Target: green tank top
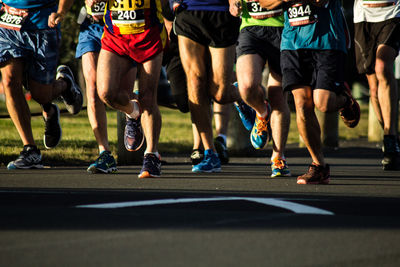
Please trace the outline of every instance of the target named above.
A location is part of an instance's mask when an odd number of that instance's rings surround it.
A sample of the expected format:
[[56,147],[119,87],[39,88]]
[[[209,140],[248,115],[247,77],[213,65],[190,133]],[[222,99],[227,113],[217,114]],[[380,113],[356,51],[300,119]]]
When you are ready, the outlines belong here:
[[258,1],[252,0],[241,0],[242,12],[242,22],[240,28],[240,30],[246,27],[251,26],[262,26],[279,27],[283,27],[284,23],[283,11],[282,6],[278,6],[277,8],[270,10],[261,7]]

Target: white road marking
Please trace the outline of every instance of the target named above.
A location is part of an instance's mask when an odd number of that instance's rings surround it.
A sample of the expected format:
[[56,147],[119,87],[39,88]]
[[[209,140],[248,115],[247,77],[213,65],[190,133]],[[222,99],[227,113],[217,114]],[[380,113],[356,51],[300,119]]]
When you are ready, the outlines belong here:
[[111,203],[80,205],[75,206],[78,208],[110,209],[120,208],[135,207],[145,206],[174,204],[183,203],[207,202],[220,201],[230,201],[243,200],[281,208],[286,209],[298,214],[304,214],[327,215],[334,215],[334,213],[330,211],[325,210],[306,205],[278,199],[274,198],[267,198],[245,197],[213,197],[211,198],[186,198],[166,199],[148,200],[134,201]]

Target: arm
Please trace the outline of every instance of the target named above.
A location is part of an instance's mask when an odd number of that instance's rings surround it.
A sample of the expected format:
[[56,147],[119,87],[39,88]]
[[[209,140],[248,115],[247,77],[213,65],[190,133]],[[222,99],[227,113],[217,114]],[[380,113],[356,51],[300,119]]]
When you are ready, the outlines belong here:
[[60,0],[59,3],[57,12],[53,13],[51,13],[48,19],[48,26],[52,28],[56,27],[64,18],[65,14],[68,12],[72,5],[74,0]]
[[241,0],[229,0],[229,6],[230,4],[229,10],[232,16],[237,17],[239,17],[241,13]]
[[292,0],[259,0],[260,6],[264,8],[270,9],[274,9],[275,8],[281,4],[283,3],[281,2],[289,2]]

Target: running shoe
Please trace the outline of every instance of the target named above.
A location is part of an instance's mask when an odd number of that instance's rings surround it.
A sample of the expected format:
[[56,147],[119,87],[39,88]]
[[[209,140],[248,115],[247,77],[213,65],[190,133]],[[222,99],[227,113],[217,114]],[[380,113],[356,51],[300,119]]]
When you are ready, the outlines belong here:
[[69,87],[67,91],[66,89],[61,95],[61,97],[69,113],[74,115],[80,112],[82,108],[83,100],[82,90],[76,82],[72,70],[68,66],[64,65],[59,65],[57,69],[56,79],[64,79],[67,83]]
[[[255,120],[256,114],[255,110],[253,109],[249,106],[242,100],[238,100],[240,101],[234,102],[234,105],[238,113],[244,127],[249,131],[251,131],[252,128]],[[238,87],[238,83],[236,81],[233,85],[236,87]]]
[[223,137],[219,136],[214,139],[214,145],[218,154],[218,156],[221,162],[221,164],[227,164],[229,161],[229,157],[227,149],[226,144]]
[[297,178],[297,184],[303,184],[301,185],[308,184],[329,184],[330,178],[330,168],[328,164],[325,165],[325,167],[312,163],[309,167],[308,172],[302,175]]
[[43,139],[44,145],[46,149],[51,149],[55,147],[59,144],[62,135],[62,131],[60,123],[60,111],[57,105],[56,105],[52,103],[51,105],[52,107],[54,112],[46,118],[43,115],[43,119],[45,123],[45,130]]
[[203,159],[204,157],[204,150],[200,149],[195,149],[191,151],[193,152],[192,153],[190,157],[192,164],[192,166],[199,164]]
[[43,168],[42,161],[42,157],[39,149],[35,146],[24,146],[23,150],[20,152],[20,156],[15,160],[10,162],[7,166],[7,169],[11,170],[16,169],[26,169],[39,168]]
[[262,149],[265,145],[266,143],[270,141],[271,137],[271,129],[270,122],[271,108],[268,102],[269,101],[265,101],[268,113],[265,118],[262,118],[257,115],[250,135],[250,139],[252,146],[256,149]]
[[384,146],[383,145],[384,154],[382,162],[383,170],[400,170],[400,146],[397,139],[395,135],[385,135],[383,140]]
[[140,149],[144,142],[145,137],[141,126],[141,116],[140,116],[136,119],[130,118],[126,115],[126,123],[124,133],[124,140],[125,148],[129,151],[136,151]]
[[161,162],[159,157],[155,154],[151,153],[147,153],[144,157],[143,162],[143,166],[138,177],[141,178],[151,178],[160,177],[161,173]]
[[207,149],[209,150],[205,150],[204,158],[203,161],[196,165],[192,167],[192,172],[200,173],[201,172],[217,172],[221,171],[221,164],[220,160],[217,154],[211,149]]
[[272,169],[271,177],[290,177],[291,175],[291,173],[288,167],[286,160],[278,157],[275,157],[271,162],[271,171]]
[[344,107],[339,110],[340,117],[341,117],[345,125],[350,128],[353,128],[357,126],[359,122],[361,113],[359,104],[358,103],[354,98],[352,95],[351,91],[347,83],[344,83],[344,87],[345,89],[343,92],[346,97],[347,97],[347,101]]
[[93,163],[88,167],[87,172],[94,174],[95,173],[113,173],[117,172],[117,167],[116,162],[110,151],[103,151],[95,161],[94,163]]

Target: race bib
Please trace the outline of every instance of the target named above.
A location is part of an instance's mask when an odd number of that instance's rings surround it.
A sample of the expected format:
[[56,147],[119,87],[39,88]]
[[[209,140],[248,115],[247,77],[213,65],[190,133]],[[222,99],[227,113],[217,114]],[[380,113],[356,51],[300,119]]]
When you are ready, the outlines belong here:
[[373,8],[384,7],[391,6],[395,5],[395,0],[363,0],[363,6],[366,7]]
[[19,9],[8,6],[3,3],[3,7],[0,10],[0,27],[20,31],[21,28],[28,15],[28,9]]
[[121,34],[134,34],[144,32],[145,22],[145,9],[150,9],[150,0],[114,0],[110,6],[109,10],[111,11],[112,23],[118,27],[119,27]]
[[87,13],[93,17],[96,21],[98,21],[102,20],[104,15],[106,3],[104,2],[99,2],[91,7],[87,7]]
[[252,18],[259,19],[263,19],[280,16],[283,12],[283,9],[280,7],[271,10],[260,7],[259,0],[249,0],[246,2],[246,6],[249,14]]
[[317,22],[317,15],[315,9],[313,5],[309,4],[308,4],[297,3],[292,5],[292,6],[288,8],[288,14],[289,22],[291,26],[299,26],[311,24]]

